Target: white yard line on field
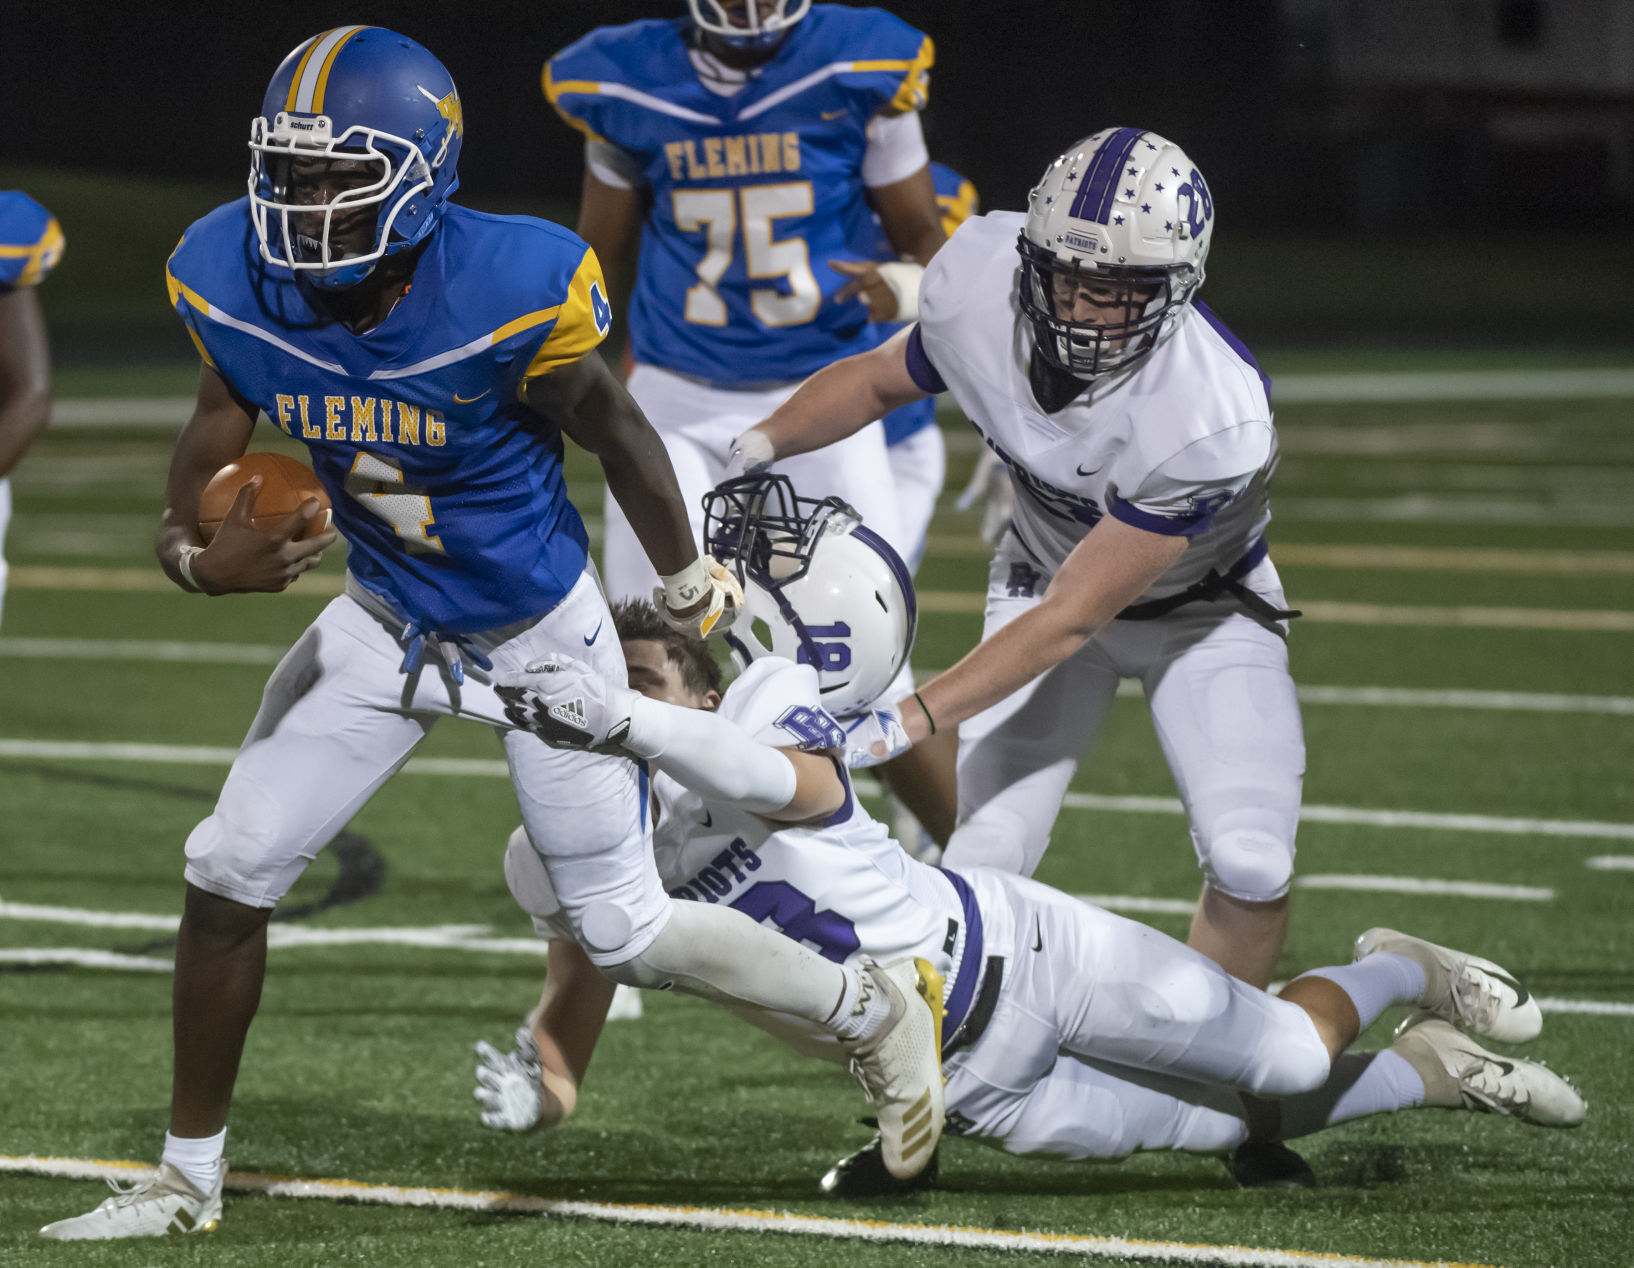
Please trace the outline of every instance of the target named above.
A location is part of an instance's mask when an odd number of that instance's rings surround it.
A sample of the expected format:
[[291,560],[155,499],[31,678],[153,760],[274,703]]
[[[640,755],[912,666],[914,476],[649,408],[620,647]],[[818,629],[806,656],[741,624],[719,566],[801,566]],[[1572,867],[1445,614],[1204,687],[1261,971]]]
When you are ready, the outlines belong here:
[[[1301,811],[1302,821],[1379,827],[1571,838],[1634,840],[1634,824],[1625,823],[1494,816],[1315,805],[1306,804]],[[0,758],[84,761],[126,761],[189,765],[229,765],[238,752],[233,748],[152,744],[0,739]],[[1180,800],[1171,797],[1117,796],[1069,792],[1062,802],[1066,809],[1097,810],[1119,813],[1184,815]],[[411,759],[403,770],[408,774],[509,778],[508,768],[503,760],[445,758],[441,759]],[[858,779],[856,788],[865,794],[876,793],[879,786],[872,780]]]
[[[892,1244],[934,1245],[1073,1256],[1093,1260],[1135,1260],[1155,1263],[1267,1268],[1481,1268],[1473,1264],[1375,1258],[1332,1253],[1166,1242],[1064,1233],[1032,1232],[838,1218],[779,1211],[562,1200],[498,1191],[474,1191],[443,1187],[400,1187],[343,1179],[296,1179],[230,1171],[224,1180],[228,1190],[284,1197],[450,1210],[507,1212],[602,1223],[726,1232],[768,1233]],[[135,1162],[29,1156],[0,1156],[0,1171],[66,1178],[142,1180],[153,1176],[153,1167]]]
[[[1634,716],[1634,697],[1453,689],[1304,685],[1297,690],[1303,704],[1390,707],[1417,709],[1458,709],[1601,714]],[[275,665],[288,648],[276,645],[190,641],[0,637],[0,658],[257,665]],[[1118,688],[1119,697],[1138,698],[1143,694],[1139,684],[1128,680]],[[940,671],[929,669],[920,672],[922,682]]]
[[1634,871],[1634,856],[1622,855],[1596,856],[1585,861],[1585,866],[1593,870],[1616,871]]

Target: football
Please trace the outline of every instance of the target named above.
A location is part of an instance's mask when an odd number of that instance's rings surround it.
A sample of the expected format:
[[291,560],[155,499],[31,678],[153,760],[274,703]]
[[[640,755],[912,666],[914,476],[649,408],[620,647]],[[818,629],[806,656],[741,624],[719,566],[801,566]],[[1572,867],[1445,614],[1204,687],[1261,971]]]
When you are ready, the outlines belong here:
[[315,516],[298,536],[298,540],[317,536],[329,527],[332,516],[330,499],[311,468],[291,458],[268,452],[252,452],[225,466],[211,479],[201,495],[198,526],[202,540],[209,544],[230,510],[242,486],[255,475],[263,478],[253,504],[252,525],[264,531],[272,529],[310,498],[317,498],[323,509],[322,514]]

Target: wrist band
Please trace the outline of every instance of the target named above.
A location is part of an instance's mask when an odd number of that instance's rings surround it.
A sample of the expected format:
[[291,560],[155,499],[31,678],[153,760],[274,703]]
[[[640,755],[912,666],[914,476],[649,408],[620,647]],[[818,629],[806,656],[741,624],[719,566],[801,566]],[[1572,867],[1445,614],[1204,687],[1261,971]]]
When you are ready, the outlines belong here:
[[710,592],[711,586],[708,570],[701,555],[678,573],[660,578],[664,591],[666,605],[674,612],[693,606]]
[[919,705],[929,725],[931,737],[935,735],[937,731],[936,725],[933,717],[924,702],[917,690],[912,693],[913,697]]
[[919,315],[919,298],[920,286],[924,273],[924,266],[912,261],[889,261],[878,266],[877,272],[880,279],[892,293],[897,303],[897,313],[890,319],[894,322],[906,322],[916,320]]
[[192,567],[194,557],[203,552],[204,547],[188,544],[180,547],[177,561],[178,569],[188,588],[194,593],[203,593],[202,588],[193,576]]

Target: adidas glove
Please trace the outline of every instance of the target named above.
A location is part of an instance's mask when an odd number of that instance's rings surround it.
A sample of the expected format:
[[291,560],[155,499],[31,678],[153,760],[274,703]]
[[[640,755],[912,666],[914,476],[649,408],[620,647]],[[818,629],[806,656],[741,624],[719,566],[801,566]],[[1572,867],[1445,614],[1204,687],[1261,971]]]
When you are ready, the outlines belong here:
[[622,753],[622,743],[629,733],[633,708],[640,699],[638,693],[610,682],[586,664],[565,655],[552,654],[522,671],[501,672],[494,676],[494,690],[504,704],[506,719],[517,729],[529,731],[554,747]]
[[473,1095],[482,1106],[481,1120],[485,1126],[499,1130],[528,1131],[540,1125],[543,1114],[540,1076],[541,1062],[532,1031],[524,1025],[515,1032],[515,1049],[502,1054],[485,1040],[476,1042],[475,1050],[480,1062],[475,1069],[477,1083]]

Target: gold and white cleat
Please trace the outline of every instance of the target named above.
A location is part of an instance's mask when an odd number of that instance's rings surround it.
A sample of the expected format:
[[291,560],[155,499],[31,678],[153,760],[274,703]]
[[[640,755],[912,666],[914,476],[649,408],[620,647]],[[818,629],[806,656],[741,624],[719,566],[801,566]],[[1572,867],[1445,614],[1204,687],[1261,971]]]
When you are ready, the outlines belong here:
[[886,1171],[902,1181],[919,1174],[933,1160],[942,1130],[945,1111],[944,1083],[940,1062],[944,980],[926,959],[905,959],[886,966],[870,965],[864,970],[866,980],[886,995],[891,1007],[890,1018],[875,1034],[850,1046],[851,1066],[875,1107],[879,1123],[881,1151]]
[[221,1200],[225,1161],[219,1165],[214,1186],[208,1194],[200,1191],[174,1165],[163,1161],[153,1178],[124,1185],[110,1179],[109,1183],[116,1193],[86,1214],[53,1222],[40,1229],[41,1236],[57,1240],[108,1240],[142,1237],[156,1237],[212,1230],[217,1226],[223,1209]]

